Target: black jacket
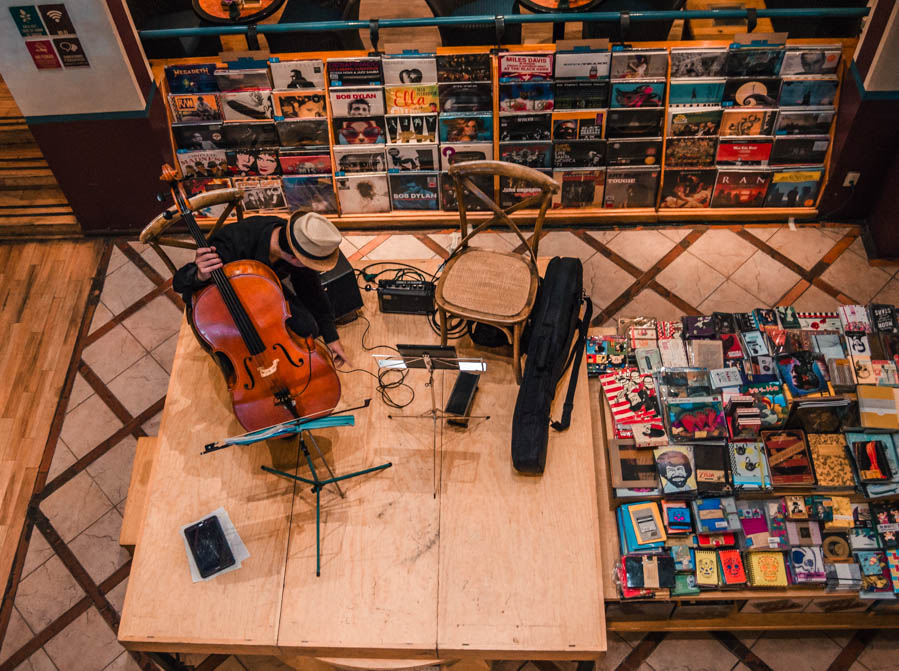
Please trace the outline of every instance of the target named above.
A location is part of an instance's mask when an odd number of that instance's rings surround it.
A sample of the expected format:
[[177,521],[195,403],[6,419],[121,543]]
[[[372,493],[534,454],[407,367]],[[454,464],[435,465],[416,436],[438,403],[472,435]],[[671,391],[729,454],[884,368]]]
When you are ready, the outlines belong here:
[[[254,216],[223,227],[208,241],[213,246],[223,263],[247,259],[255,260],[272,268],[283,282],[284,278],[289,278],[293,291],[287,286],[283,287],[289,304],[301,303],[313,316],[326,343],[338,340],[331,304],[322,286],[319,273],[309,268],[298,268],[280,260],[272,264],[269,254],[271,234],[274,228],[287,223],[283,218],[272,216]],[[191,305],[191,293],[209,283],[197,281],[197,265],[191,262],[179,269],[173,279],[173,288],[181,294],[186,304]]]

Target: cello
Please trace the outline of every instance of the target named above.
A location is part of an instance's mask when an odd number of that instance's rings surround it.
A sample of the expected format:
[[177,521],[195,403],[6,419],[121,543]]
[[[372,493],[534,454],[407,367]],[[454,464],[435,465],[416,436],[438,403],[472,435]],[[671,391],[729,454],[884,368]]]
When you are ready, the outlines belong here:
[[[278,276],[271,268],[255,260],[237,260],[211,272],[212,284],[195,291],[192,296],[192,324],[195,333],[223,369],[237,419],[248,432],[295,419],[321,417],[332,413],[340,398],[340,385],[330,353],[324,345],[310,337],[301,337],[289,332],[285,322],[291,316]],[[185,191],[173,168],[165,164],[160,179],[168,184],[178,211],[199,248],[209,244],[193,216]]]

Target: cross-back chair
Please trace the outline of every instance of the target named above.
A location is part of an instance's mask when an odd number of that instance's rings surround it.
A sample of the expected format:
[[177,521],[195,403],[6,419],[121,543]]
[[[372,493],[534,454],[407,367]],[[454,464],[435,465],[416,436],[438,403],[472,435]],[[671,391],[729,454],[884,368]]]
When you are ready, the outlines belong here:
[[[451,315],[496,327],[506,335],[513,347],[513,365],[517,382],[521,381],[520,345],[523,328],[534,304],[538,285],[537,252],[543,221],[553,195],[559,191],[560,185],[544,174],[531,168],[499,161],[472,161],[454,164],[449,171],[454,181],[460,218],[461,240],[444,267],[437,284],[435,298],[441,330],[441,344],[447,344],[447,318]],[[506,177],[539,188],[539,192],[503,209],[471,179],[482,175]],[[526,254],[496,251],[469,246],[470,239],[495,223],[503,224],[512,229],[526,249]],[[466,208],[466,190],[492,212],[494,216],[469,229]],[[532,206],[539,207],[532,235],[529,240],[509,215]]]
[[[165,246],[196,250],[197,245],[194,241],[174,237],[164,236],[165,232],[182,218],[176,207],[172,207],[155,217],[141,232],[139,237],[140,241],[153,249],[173,274],[179,269],[161,247]],[[229,216],[234,212],[238,221],[242,220],[244,211],[242,203],[243,191],[236,188],[228,188],[201,193],[189,198],[187,203],[192,213],[212,206],[225,204],[226,207],[206,235],[211,237],[222,227]]]

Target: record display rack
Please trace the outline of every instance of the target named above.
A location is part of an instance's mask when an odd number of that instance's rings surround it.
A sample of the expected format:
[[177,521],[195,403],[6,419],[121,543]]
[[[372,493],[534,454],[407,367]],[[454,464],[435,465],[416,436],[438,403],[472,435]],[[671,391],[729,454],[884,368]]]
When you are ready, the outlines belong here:
[[[739,222],[772,223],[790,220],[807,221],[818,218],[817,203],[827,185],[836,121],[830,124],[826,154],[823,160],[823,174],[813,207],[711,207],[685,208],[659,207],[666,172],[665,155],[669,133],[670,63],[670,50],[676,48],[726,48],[731,44],[725,40],[707,41],[636,43],[627,46],[634,49],[665,49],[669,51],[668,68],[665,78],[664,112],[661,155],[656,166],[660,172],[656,194],[656,207],[622,208],[587,207],[552,209],[547,212],[545,222],[547,226],[633,224],[637,225],[700,222],[734,223]],[[365,214],[345,214],[331,215],[338,225],[346,229],[411,228],[437,228],[456,227],[459,218],[454,210],[433,210],[398,210]],[[843,51],[837,74],[840,87],[857,40],[847,39],[800,39],[787,41],[786,47],[839,45]],[[494,157],[500,158],[499,123],[500,116],[499,99],[498,55],[494,50],[491,54],[493,105],[492,119],[493,123],[492,143]],[[151,62],[153,73],[162,93],[168,97],[169,91],[164,68],[170,65],[191,65],[216,61],[208,58],[155,60]],[[326,61],[338,58],[363,58],[370,55],[362,51],[343,51],[339,52],[314,52],[277,55],[280,61],[320,59]],[[555,45],[511,45],[503,51],[537,54],[555,52]],[[437,56],[491,52],[489,47],[441,47],[436,50]],[[333,119],[330,96],[331,89],[326,77],[327,103],[331,164],[335,166],[334,154]],[[527,225],[535,219],[536,210],[523,210],[511,215],[518,224]],[[487,218],[487,212],[471,212],[470,216],[475,223]],[[834,112],[838,111],[840,91],[838,87],[834,101]],[[177,151],[174,135],[170,134],[172,152]],[[171,109],[167,105],[170,127],[174,120]],[[332,184],[337,184],[332,171]],[[205,218],[211,226],[212,218]]]
[[[856,592],[826,592],[823,587],[791,587],[784,589],[727,589],[704,591],[697,595],[643,600],[622,599],[613,586],[618,562],[621,556],[615,510],[626,499],[616,499],[612,491],[607,450],[608,442],[613,435],[614,424],[598,378],[592,376],[588,381],[594,445],[603,580],[611,587],[605,590],[607,628],[612,631],[646,632],[651,631],[823,630],[899,628],[899,600],[884,601],[873,604],[858,599]],[[764,612],[766,602],[772,603],[794,601],[794,608],[783,612]],[[743,491],[739,496],[746,499],[768,499],[784,494],[772,491],[755,493]],[[589,336],[615,335],[615,327],[595,327],[590,329]],[[746,612],[747,606],[756,606],[757,612]],[[852,501],[867,500],[853,494]],[[800,610],[813,607],[815,612]],[[841,492],[829,491],[835,495]]]

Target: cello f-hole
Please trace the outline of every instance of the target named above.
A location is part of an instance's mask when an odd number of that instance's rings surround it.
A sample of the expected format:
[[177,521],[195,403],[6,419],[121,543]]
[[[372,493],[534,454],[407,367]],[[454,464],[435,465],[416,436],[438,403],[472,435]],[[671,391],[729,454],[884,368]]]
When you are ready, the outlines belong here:
[[250,381],[248,384],[244,384],[245,390],[252,390],[256,385],[255,379],[254,377],[249,363],[253,357],[249,356],[244,358],[243,364]]
[[302,358],[299,362],[295,362],[287,351],[281,343],[277,343],[272,346],[273,351],[274,350],[280,349],[284,355],[291,365],[297,368],[301,368],[305,362]]

